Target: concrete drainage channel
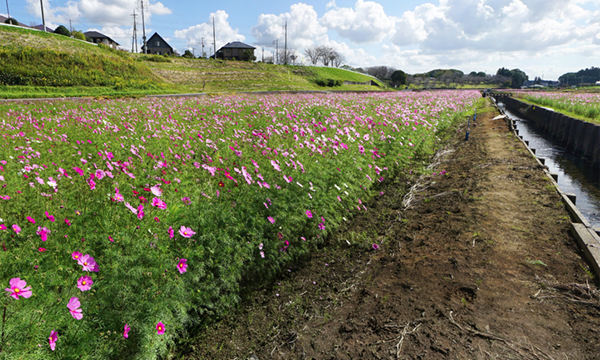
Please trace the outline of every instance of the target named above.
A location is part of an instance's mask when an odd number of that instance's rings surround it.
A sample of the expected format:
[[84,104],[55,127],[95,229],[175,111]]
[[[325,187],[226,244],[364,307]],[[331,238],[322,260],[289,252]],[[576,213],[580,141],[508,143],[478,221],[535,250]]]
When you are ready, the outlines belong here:
[[517,137],[540,166],[544,168],[544,171],[556,189],[572,218],[571,231],[579,246],[582,250],[586,259],[595,275],[596,280],[600,285],[600,229],[594,229],[575,204],[575,195],[566,193],[561,189],[557,182],[558,175],[550,172],[545,165],[545,160],[536,156],[535,149],[529,148],[529,142],[523,139],[516,127],[516,121],[508,116],[503,109],[498,106],[495,99],[493,97],[493,103],[501,114],[496,120],[503,118],[505,119],[509,128]]

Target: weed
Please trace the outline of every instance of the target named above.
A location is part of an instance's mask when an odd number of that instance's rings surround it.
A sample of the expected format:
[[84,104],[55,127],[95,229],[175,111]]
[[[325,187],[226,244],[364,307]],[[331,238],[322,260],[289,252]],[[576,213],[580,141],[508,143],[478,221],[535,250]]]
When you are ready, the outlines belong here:
[[529,258],[526,258],[526,262],[529,264],[534,265],[541,265],[545,267],[547,267],[547,264],[540,260],[533,260]]

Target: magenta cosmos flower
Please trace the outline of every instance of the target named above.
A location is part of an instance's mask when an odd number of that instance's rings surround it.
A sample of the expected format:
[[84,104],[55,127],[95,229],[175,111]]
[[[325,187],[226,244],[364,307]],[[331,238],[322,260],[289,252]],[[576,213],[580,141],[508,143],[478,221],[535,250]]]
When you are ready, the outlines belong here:
[[275,222],[275,221],[273,217],[269,216],[268,218],[267,216],[268,221],[272,223],[273,225]]
[[49,234],[51,233],[51,230],[50,230],[45,227],[38,226],[38,229],[36,233],[38,235],[40,235],[42,241],[47,241],[48,235]]
[[372,246],[374,250],[378,250],[379,249],[379,245],[377,244],[373,244]]
[[9,296],[13,296],[17,301],[21,295],[25,298],[29,298],[32,294],[31,287],[27,287],[27,282],[18,278],[12,278],[9,283],[10,288],[5,288],[6,291],[10,292]]
[[145,215],[144,210],[143,212],[144,206],[141,204],[140,204],[137,209],[137,215],[138,219],[140,219],[141,220],[144,216]]
[[306,212],[305,212],[308,218],[312,218],[313,216],[312,212],[310,210],[306,210]]
[[67,305],[68,308],[71,314],[74,318],[78,320],[82,319],[83,316],[82,311],[80,308],[81,305],[79,299],[76,297],[72,297]]
[[21,230],[21,229],[17,224],[13,224],[12,227],[13,231],[14,230],[18,235],[19,233]]
[[31,218],[33,217],[27,216],[27,219],[30,223],[35,224],[35,219]]
[[72,253],[72,259],[75,260],[79,261],[83,255],[82,253],[76,251]]
[[161,322],[160,322],[156,325],[157,333],[157,334],[161,335],[164,334],[165,331],[165,327],[163,323]]
[[124,327],[123,337],[126,338],[128,338],[129,335],[128,334],[130,330],[130,328],[128,324],[126,323]]
[[190,238],[195,234],[196,234],[192,229],[184,226],[181,226],[179,232],[183,237]]
[[174,235],[174,231],[172,227],[169,227],[168,232],[170,238],[173,239]]
[[97,272],[99,271],[99,267],[97,263],[95,262],[94,258],[87,254],[82,256],[81,257],[78,261],[78,264],[82,266],[82,271],[88,271]]
[[188,267],[187,263],[187,259],[180,259],[179,264],[178,262],[177,268],[181,274],[187,271],[187,267]]
[[93,285],[93,281],[91,277],[87,276],[83,276],[78,279],[77,286],[81,291],[85,291],[90,290],[92,285]]
[[57,335],[58,335],[56,331],[52,330],[49,339],[49,344],[52,351],[56,350],[55,349],[56,344],[57,340]]
[[164,210],[167,208],[167,204],[162,200],[158,198],[153,198],[151,205],[160,209]]

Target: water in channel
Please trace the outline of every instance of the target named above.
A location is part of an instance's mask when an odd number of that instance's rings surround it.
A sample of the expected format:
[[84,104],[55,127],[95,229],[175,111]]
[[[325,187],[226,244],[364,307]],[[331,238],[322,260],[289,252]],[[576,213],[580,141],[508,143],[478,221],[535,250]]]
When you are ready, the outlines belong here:
[[536,128],[533,123],[512,111],[499,101],[499,105],[511,119],[517,120],[516,126],[524,140],[529,141],[529,147],[536,150],[536,156],[545,159],[545,165],[549,167],[550,172],[558,174],[558,185],[564,192],[576,194],[576,206],[596,230],[600,227],[600,170],[592,167],[590,163],[566,150],[547,134]]

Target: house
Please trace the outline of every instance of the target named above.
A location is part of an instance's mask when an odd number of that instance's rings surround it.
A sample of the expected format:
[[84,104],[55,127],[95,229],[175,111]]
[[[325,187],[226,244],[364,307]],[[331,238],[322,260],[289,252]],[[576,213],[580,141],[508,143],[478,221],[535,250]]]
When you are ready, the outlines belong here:
[[98,44],[105,44],[103,45],[109,46],[115,49],[121,45],[116,42],[109,37],[103,34],[96,31],[89,31],[84,33],[85,37],[91,39],[91,42]]
[[[165,55],[174,55],[174,50],[158,33],[154,33],[147,41],[147,45],[148,49],[147,54]],[[142,46],[142,52],[144,52],[145,46]]]
[[221,48],[216,52],[216,57],[219,58],[229,60],[233,59],[240,60],[248,60],[252,59],[254,55],[254,51],[256,48],[238,41],[236,41],[227,44]]

